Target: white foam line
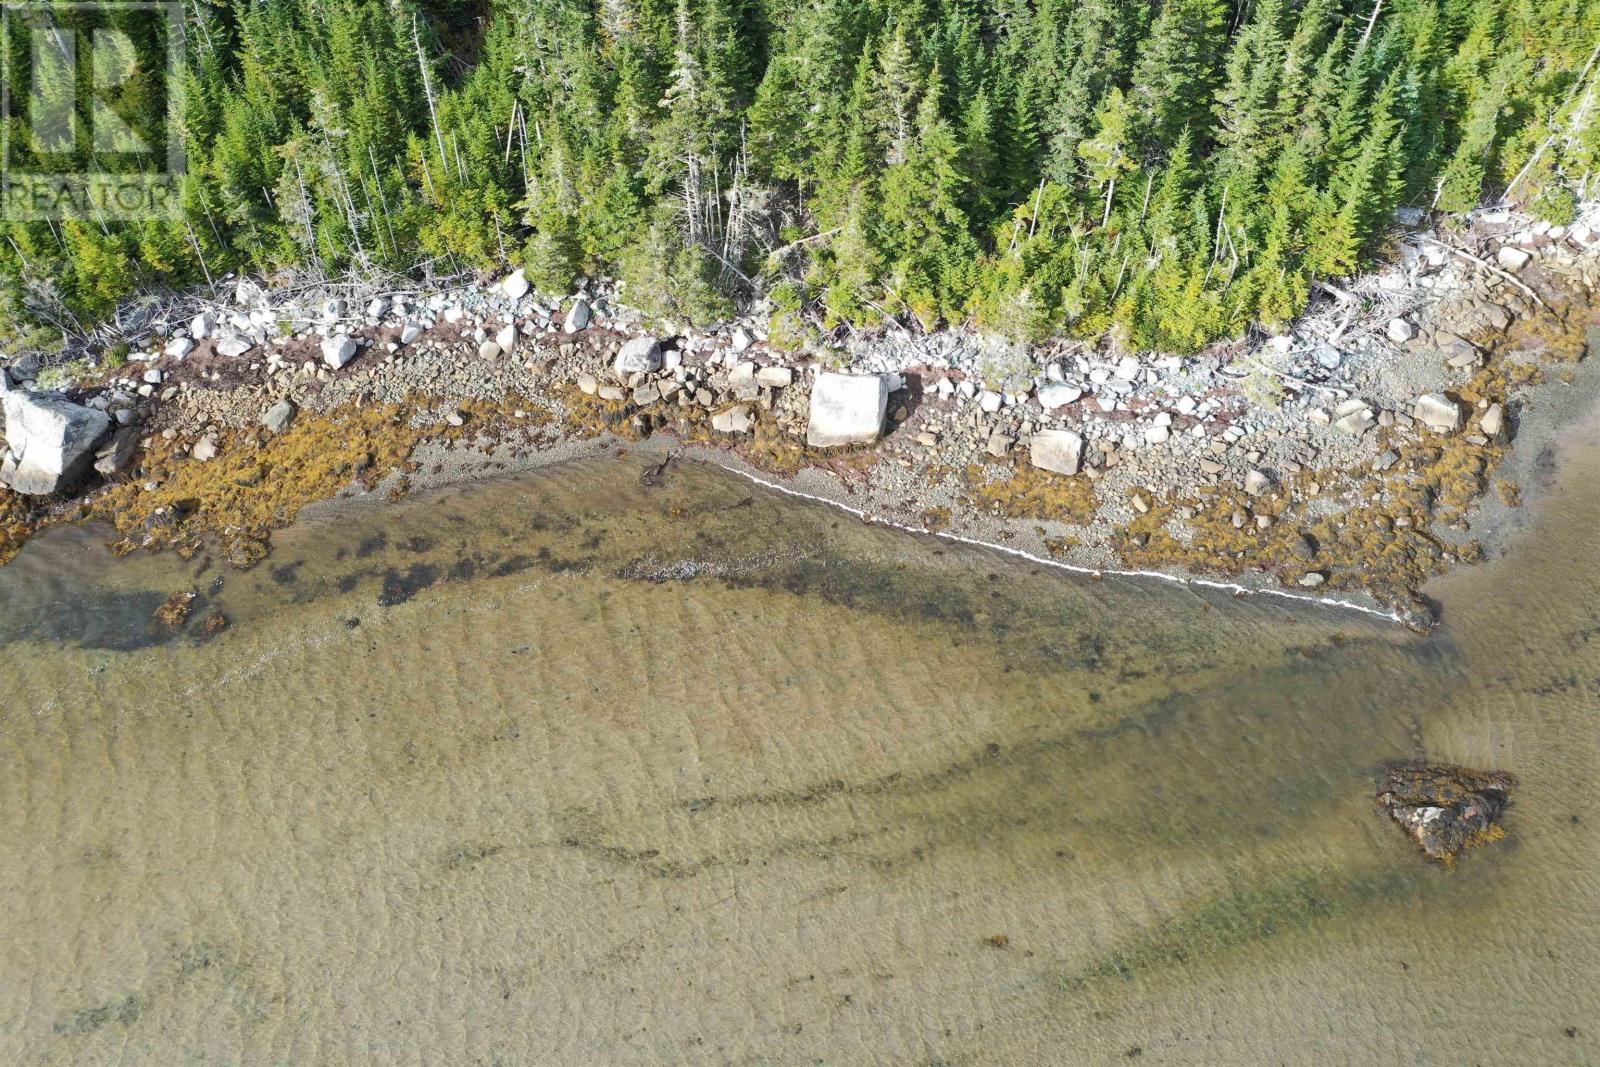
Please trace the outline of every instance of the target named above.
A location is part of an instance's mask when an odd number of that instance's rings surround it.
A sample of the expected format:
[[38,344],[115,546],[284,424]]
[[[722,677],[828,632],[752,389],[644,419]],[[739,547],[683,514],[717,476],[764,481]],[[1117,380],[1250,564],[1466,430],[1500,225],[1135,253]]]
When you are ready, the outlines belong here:
[[1184,587],[1200,587],[1225,591],[1244,596],[1264,596],[1325,607],[1349,610],[1404,625],[1403,617],[1397,612],[1386,611],[1339,598],[1311,596],[1272,588],[1250,588],[1237,583],[1201,578],[1185,577],[1160,571],[1093,568],[1041,557],[1027,551],[953,533],[916,527],[876,516],[832,498],[799,490],[761,477],[729,464],[713,461],[717,465],[754,483],[787,495],[820,503],[840,510],[870,523],[995,551],[1067,572],[1095,577],[1110,575],[1115,577],[1155,579]]

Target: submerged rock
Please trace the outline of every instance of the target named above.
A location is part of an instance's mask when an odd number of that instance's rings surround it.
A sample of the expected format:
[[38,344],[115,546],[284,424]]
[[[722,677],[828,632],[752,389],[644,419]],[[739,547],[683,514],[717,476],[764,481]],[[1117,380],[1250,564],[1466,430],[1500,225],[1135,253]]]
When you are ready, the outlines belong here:
[[187,620],[198,595],[192,591],[179,591],[171,594],[155,611],[152,616],[154,623],[167,630],[173,632],[181,630]]
[[1516,783],[1514,777],[1504,772],[1483,772],[1454,767],[1411,764],[1391,764],[1380,780],[1377,799],[1388,815],[1400,824],[1429,857],[1453,867],[1455,857],[1463,850],[1500,839],[1506,833],[1499,823]]

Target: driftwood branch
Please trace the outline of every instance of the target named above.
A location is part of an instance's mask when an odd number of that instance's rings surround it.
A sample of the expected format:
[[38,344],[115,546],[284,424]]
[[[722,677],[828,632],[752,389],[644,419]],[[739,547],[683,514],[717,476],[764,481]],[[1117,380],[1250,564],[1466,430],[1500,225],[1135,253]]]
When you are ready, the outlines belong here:
[[775,262],[793,250],[808,243],[830,237],[840,232],[842,227],[835,228],[795,240],[769,253],[767,258],[771,262]]
[[1418,234],[1418,239],[1442,249],[1477,265],[1492,274],[1508,282],[1523,292],[1545,310],[1551,310],[1532,288],[1510,273],[1495,265],[1456,246]]
[[1344,303],[1359,303],[1359,299],[1352,293],[1322,280],[1314,280],[1312,285]]

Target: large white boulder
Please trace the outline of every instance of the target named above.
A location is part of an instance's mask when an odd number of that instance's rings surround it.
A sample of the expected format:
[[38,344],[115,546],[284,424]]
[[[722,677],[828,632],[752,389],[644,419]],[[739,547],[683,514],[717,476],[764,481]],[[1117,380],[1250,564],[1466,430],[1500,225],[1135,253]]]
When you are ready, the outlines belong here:
[[1501,268],[1509,272],[1515,273],[1520,271],[1527,265],[1531,258],[1531,254],[1525,250],[1509,246],[1504,246],[1497,251],[1496,262]]
[[1442,393],[1429,393],[1418,397],[1413,412],[1414,417],[1430,429],[1440,433],[1453,432],[1459,429],[1462,423],[1462,414],[1460,405]]
[[500,281],[500,287],[504,295],[512,301],[518,300],[529,291],[530,285],[523,269],[519,268]]
[[253,341],[245,336],[236,333],[220,338],[216,343],[216,351],[220,354],[227,357],[238,357],[243,355],[251,349],[254,345]]
[[748,433],[754,425],[754,417],[750,406],[741,404],[714,414],[712,420],[713,429],[718,432],[727,433]]
[[1041,407],[1049,411],[1074,403],[1082,397],[1082,389],[1076,386],[1059,383],[1048,383],[1039,386],[1036,395]]
[[1030,439],[1030,460],[1033,466],[1056,473],[1070,476],[1078,473],[1081,468],[1083,449],[1083,439],[1077,432],[1061,429],[1047,429],[1034,433]]
[[563,328],[565,333],[570,334],[579,332],[587,328],[590,323],[592,315],[591,307],[585,298],[579,297],[574,303],[566,317]]
[[829,447],[877,440],[882,431],[890,388],[889,376],[877,374],[861,375],[825,372],[819,374],[811,391],[807,443],[810,447]]
[[4,394],[6,452],[0,464],[0,483],[23,495],[46,495],[67,489],[93,464],[95,447],[108,430],[110,420],[106,413],[78,405],[55,393],[38,393],[17,389]]
[[327,338],[322,342],[321,349],[323,360],[330,369],[338,370],[355,358],[358,348],[357,341],[345,334],[336,334]]
[[622,346],[615,359],[614,368],[618,375],[624,377],[636,373],[653,373],[661,367],[662,361],[660,340],[654,337],[646,335],[630,339]]

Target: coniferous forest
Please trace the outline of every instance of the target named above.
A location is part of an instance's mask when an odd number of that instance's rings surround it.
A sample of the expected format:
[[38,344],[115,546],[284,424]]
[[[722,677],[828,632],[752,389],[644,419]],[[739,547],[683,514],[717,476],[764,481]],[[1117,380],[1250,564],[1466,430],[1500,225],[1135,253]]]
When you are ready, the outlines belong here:
[[626,301],[677,318],[707,321],[760,296],[788,336],[893,319],[924,328],[964,321],[1026,339],[1064,332],[1181,353],[1259,322],[1282,323],[1305,305],[1315,279],[1349,276],[1379,251],[1396,207],[1467,209],[1511,192],[1525,209],[1560,222],[1599,181],[1599,4],[1591,0],[303,0],[193,0],[185,4],[182,220],[3,222],[0,318],[36,336],[89,327],[142,287],[191,284],[230,271],[457,273],[522,265],[537,286],[560,293],[583,274],[618,278]]

